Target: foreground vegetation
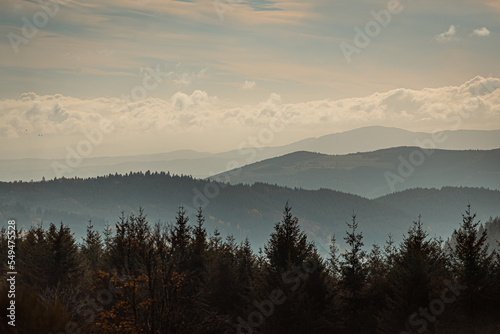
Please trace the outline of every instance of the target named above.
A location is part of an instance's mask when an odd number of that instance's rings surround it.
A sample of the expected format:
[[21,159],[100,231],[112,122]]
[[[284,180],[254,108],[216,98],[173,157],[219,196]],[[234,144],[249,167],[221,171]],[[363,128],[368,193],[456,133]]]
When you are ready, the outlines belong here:
[[[420,218],[411,224],[403,241],[397,245],[389,238],[384,246],[373,245],[367,253],[355,214],[347,224],[346,241],[347,249],[339,250],[333,237],[328,257],[322,257],[303,231],[287,203],[281,221],[276,224],[264,248],[254,253],[248,240],[239,244],[230,236],[223,240],[217,230],[209,235],[205,229],[203,212],[199,210],[196,222],[190,222],[181,206],[173,224],[150,224],[144,211],[126,216],[122,214],[115,226],[107,226],[101,234],[89,223],[86,236],[81,244],[76,242],[70,229],[64,225],[38,226],[18,233],[16,248],[17,290],[16,294],[17,320],[15,329],[7,324],[6,260],[2,260],[0,303],[3,312],[0,333],[319,333],[500,333],[500,255],[488,248],[487,230],[481,227],[468,207],[450,240],[446,242],[427,236]],[[0,232],[0,258],[7,259],[7,241],[6,230]],[[497,217],[486,226],[499,230],[500,221]]]

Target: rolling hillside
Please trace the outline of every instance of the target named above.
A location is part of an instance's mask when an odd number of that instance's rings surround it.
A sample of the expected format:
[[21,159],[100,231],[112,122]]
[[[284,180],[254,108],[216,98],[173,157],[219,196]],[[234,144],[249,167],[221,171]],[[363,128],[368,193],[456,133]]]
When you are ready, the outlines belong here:
[[[228,162],[235,161],[241,166],[299,151],[305,151],[318,152],[326,154],[346,154],[358,152],[365,152],[399,146],[420,146],[429,147],[429,142],[433,137],[431,133],[415,132],[394,128],[375,126],[371,126],[339,133],[335,133],[315,138],[309,138],[283,146],[273,147],[250,147],[217,153],[201,152],[190,150],[182,150],[164,153],[127,156],[105,157],[86,157],[75,167],[61,175],[57,175],[52,166],[55,163],[66,165],[67,149],[61,149],[58,157],[51,159],[12,159],[0,160],[0,181],[28,180],[51,179],[55,177],[90,177],[112,173],[124,173],[150,170],[167,171],[178,174],[191,175],[199,179],[227,171]],[[438,137],[443,140],[433,141],[437,148],[446,149],[475,149],[488,150],[500,147],[500,130],[485,131],[471,130],[457,130],[455,131],[445,131]]]
[[447,186],[483,187],[493,189],[500,189],[500,149],[485,151],[470,150],[466,151],[434,150],[427,150],[414,147],[398,147],[370,152],[341,155],[329,155],[301,151],[251,164],[238,169],[217,175],[212,179],[228,181],[232,184],[262,182],[307,189],[313,189],[327,188],[371,198],[382,196],[393,192],[420,187],[427,188],[434,187],[439,188]]
[[316,242],[320,251],[327,252],[329,238],[335,233],[340,241],[345,232],[345,222],[350,220],[352,213],[356,213],[366,246],[374,242],[383,243],[391,232],[398,241],[420,213],[425,227],[431,235],[438,234],[447,237],[460,222],[461,214],[469,201],[483,223],[491,216],[500,216],[500,191],[471,188],[417,189],[387,196],[374,200],[331,190],[303,190],[258,183],[251,186],[223,184],[162,173],[148,173],[132,173],[125,176],[117,175],[88,179],[61,179],[42,182],[32,182],[0,183],[0,220],[16,218],[20,227],[29,228],[32,224],[64,221],[81,238],[90,218],[98,229],[102,229],[105,221],[113,226],[122,211],[128,214],[143,206],[152,224],[159,221],[171,222],[174,218],[179,205],[184,205],[193,221],[197,206],[202,206],[207,219],[208,230],[212,232],[216,227],[225,235],[232,232],[239,241],[249,236],[256,248],[265,243],[274,225],[281,217],[284,205],[288,200],[303,227]]

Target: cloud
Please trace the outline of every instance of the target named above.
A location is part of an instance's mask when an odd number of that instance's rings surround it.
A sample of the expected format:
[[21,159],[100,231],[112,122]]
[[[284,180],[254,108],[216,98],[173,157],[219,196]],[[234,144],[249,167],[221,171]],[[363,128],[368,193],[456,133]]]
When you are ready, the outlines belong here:
[[467,105],[475,104],[468,121],[478,128],[500,128],[500,78],[484,78],[479,76],[461,85],[415,90],[401,88],[357,98],[334,100],[328,99],[297,103],[284,103],[280,95],[272,94],[264,101],[251,105],[232,105],[213,96],[202,90],[196,90],[191,93],[177,92],[169,99],[162,99],[150,97],[138,101],[126,102],[116,98],[81,99],[59,95],[47,95],[41,96],[34,93],[23,94],[18,100],[0,100],[0,137],[18,137],[23,135],[26,129],[35,132],[55,135],[78,134],[97,126],[102,119],[110,119],[116,127],[116,132],[124,134],[151,132],[161,133],[165,132],[181,134],[187,130],[205,131],[224,128],[235,129],[265,126],[272,118],[279,117],[287,120],[292,128],[301,129],[311,129],[311,135],[317,128],[332,129],[344,129],[375,124],[380,124],[407,127],[417,127],[431,131],[437,126],[449,129],[452,125],[450,119],[460,115],[460,109]]
[[250,81],[246,80],[243,85],[243,89],[249,90],[254,88],[256,86],[256,82],[254,81]]
[[472,34],[473,35],[479,36],[481,37],[485,37],[490,35],[490,31],[485,27],[483,27],[479,29],[475,29]]
[[435,36],[434,39],[439,42],[447,42],[456,41],[460,40],[460,39],[457,34],[456,27],[453,25],[451,25],[447,31],[442,33]]
[[113,138],[105,142],[113,147],[109,150],[115,155],[125,151],[132,154],[123,142],[134,143],[135,138],[142,138],[140,144],[146,147],[157,147],[159,142],[167,145],[170,150],[186,148],[188,141],[191,149],[216,151],[236,148],[249,135],[254,135],[277,119],[286,121],[286,127],[281,144],[300,139],[372,125],[392,126],[414,130],[431,132],[443,129],[500,129],[500,79],[477,76],[461,85],[417,90],[401,88],[357,98],[327,99],[294,103],[286,103],[279,94],[271,94],[259,104],[235,105],[217,98],[202,90],[195,90],[190,93],[180,91],[165,99],[149,97],[138,101],[128,102],[115,98],[80,99],[61,95],[38,95],[34,93],[23,94],[19,99],[0,100],[0,140],[8,139],[12,145],[33,133],[40,133],[64,146],[59,150],[64,153],[64,147],[71,139],[98,128],[101,121],[108,120],[114,125]]
[[[462,40],[461,39],[459,35],[458,35],[456,27],[452,24],[447,31],[437,35],[433,37],[437,41],[443,43]],[[490,35],[490,31],[485,27],[480,28],[476,29],[468,36],[473,36],[486,37]]]
[[174,76],[173,80],[174,84],[179,85],[188,86],[204,78],[205,78],[205,73],[207,72],[208,68],[204,68],[197,73],[191,72],[184,72],[173,74],[175,73],[171,72]]

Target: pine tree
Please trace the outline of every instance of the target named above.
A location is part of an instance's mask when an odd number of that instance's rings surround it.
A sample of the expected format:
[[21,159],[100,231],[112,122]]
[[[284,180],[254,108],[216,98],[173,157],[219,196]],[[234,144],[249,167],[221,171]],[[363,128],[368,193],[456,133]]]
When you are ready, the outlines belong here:
[[348,331],[353,332],[360,332],[363,324],[363,319],[359,316],[362,314],[363,290],[365,288],[367,271],[365,261],[366,253],[363,249],[364,244],[362,241],[363,238],[362,233],[357,233],[358,225],[355,214],[353,214],[351,223],[345,222],[349,229],[345,238],[348,248],[341,256],[340,266],[341,278],[340,284],[345,294],[343,298],[344,307],[347,314],[345,321],[345,325]]
[[18,271],[25,273],[20,277],[20,281],[25,284],[37,288],[46,288],[52,285],[48,268],[52,268],[52,254],[47,241],[46,233],[41,225],[38,226],[30,228],[23,237],[17,240],[16,251],[16,255]]
[[191,237],[190,232],[191,228],[188,226],[189,218],[186,214],[183,206],[180,206],[177,213],[176,220],[171,230],[170,234],[170,238],[171,250],[173,262],[178,269],[179,270],[184,270],[188,259],[188,248],[191,241]]
[[461,295],[459,304],[468,322],[464,325],[472,333],[475,327],[478,327],[481,320],[478,318],[488,313],[487,308],[492,302],[494,304],[498,302],[490,300],[492,284],[491,279],[491,274],[493,271],[493,254],[488,251],[487,236],[487,231],[484,229],[479,233],[479,226],[480,222],[473,222],[477,215],[471,213],[470,203],[468,204],[464,215],[462,213],[462,222],[459,229],[454,231],[452,238],[453,242],[451,248],[452,269],[460,284],[465,287]]
[[108,253],[109,254],[107,268],[116,270],[116,271],[121,272],[130,273],[130,269],[127,257],[127,237],[129,229],[129,221],[124,212],[122,211],[115,225],[116,229],[115,234],[110,243]]
[[387,265],[382,252],[381,248],[377,244],[373,244],[372,249],[368,255],[367,260],[367,265],[368,277],[371,279],[383,277],[387,274]]
[[197,223],[193,229],[192,234],[193,234],[190,248],[190,269],[195,271],[199,274],[205,271],[205,258],[208,245],[207,244],[207,233],[204,224],[205,219],[202,212],[201,206],[198,210],[196,217],[197,219]]
[[237,269],[238,279],[243,289],[247,289],[250,283],[253,278],[253,272],[255,261],[254,255],[251,246],[248,236],[237,250],[237,259],[238,267]]
[[382,249],[378,245],[374,244],[370,252],[367,256],[367,266],[366,295],[367,303],[366,308],[368,328],[377,328],[377,321],[376,316],[381,309],[385,306],[385,299],[389,292],[388,280],[389,268],[388,262]]
[[427,238],[428,234],[424,231],[420,215],[418,220],[413,222],[413,226],[409,229],[400,246],[398,252],[394,254],[394,264],[389,274],[390,293],[386,301],[386,306],[378,318],[379,333],[393,333],[404,331],[411,333],[425,333],[432,332],[438,319],[434,316],[426,318],[421,311],[429,307],[430,301],[438,296],[437,291],[443,288],[446,277],[446,259],[438,241]]
[[339,257],[338,250],[339,252],[338,246],[336,243],[336,238],[334,234],[331,238],[331,242],[329,247],[330,251],[329,252],[328,265],[328,269],[332,278],[336,281],[339,279],[340,272]]
[[48,268],[53,286],[57,286],[59,284],[66,286],[74,285],[74,283],[78,281],[77,279],[82,272],[82,268],[77,245],[76,244],[73,236],[68,226],[66,226],[61,222],[58,230],[54,224],[50,224],[47,234],[47,240],[48,246],[52,254],[51,258],[51,266]]
[[106,222],[103,230],[102,247],[102,254],[101,261],[102,269],[107,271],[113,268],[114,264],[112,263],[113,247],[113,228]]
[[101,269],[102,264],[103,250],[103,246],[101,238],[99,232],[95,231],[91,221],[89,221],[87,228],[86,237],[83,238],[83,244],[81,247],[81,251],[84,258],[87,263],[93,270],[97,270]]
[[339,332],[342,327],[343,319],[342,313],[343,311],[343,299],[341,296],[341,288],[339,283],[341,278],[339,246],[337,244],[335,234],[331,238],[329,255],[327,261],[327,275],[325,279],[327,288],[326,295],[326,301],[325,318],[329,321],[330,325],[329,328],[331,332]]
[[240,296],[237,275],[238,264],[236,254],[236,246],[234,242],[234,237],[228,236],[221,246],[210,250],[210,264],[208,269],[209,273],[208,280],[208,292],[210,303],[213,308],[224,314],[228,314],[236,305],[240,304]]
[[287,202],[284,209],[283,220],[275,224],[274,231],[271,235],[269,241],[265,246],[265,253],[269,262],[271,271],[275,273],[281,273],[294,266],[300,266],[312,254],[313,246],[307,239],[307,235],[301,230],[297,217],[293,217],[291,213],[291,208]]
[[[268,318],[259,330],[271,333],[279,332],[294,333],[305,333],[312,332],[320,325],[316,323],[316,319],[325,306],[324,298],[326,293],[326,286],[323,280],[324,266],[319,261],[316,250],[313,244],[307,240],[307,235],[301,229],[297,217],[292,216],[291,208],[287,202],[284,209],[282,221],[275,224],[274,231],[265,247],[266,263],[265,281],[259,292],[264,296],[277,289],[281,290],[286,298],[284,303],[273,308],[273,316]],[[318,293],[318,289],[325,292],[325,294]],[[315,286],[307,283],[315,282]]]
[[384,247],[384,255],[386,260],[387,266],[387,270],[392,270],[394,264],[394,260],[396,251],[395,246],[395,241],[394,241],[391,233],[388,233],[388,238]]

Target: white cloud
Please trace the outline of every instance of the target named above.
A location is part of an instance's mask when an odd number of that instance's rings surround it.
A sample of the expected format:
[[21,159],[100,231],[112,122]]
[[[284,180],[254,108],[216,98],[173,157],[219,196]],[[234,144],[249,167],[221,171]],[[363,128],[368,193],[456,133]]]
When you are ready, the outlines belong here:
[[[186,86],[188,86],[201,80],[205,78],[205,75],[208,69],[209,68],[203,68],[197,73],[193,72],[181,71],[173,71],[169,72],[169,74],[172,78],[172,82],[177,85]],[[177,66],[178,67],[181,65]]]
[[102,119],[110,120],[114,126],[113,139],[106,142],[114,146],[112,153],[125,150],[123,142],[132,138],[144,138],[142,145],[156,146],[161,139],[171,150],[181,148],[189,140],[192,149],[216,151],[235,148],[250,134],[258,133],[276,119],[286,120],[287,127],[281,143],[370,125],[392,126],[430,132],[440,129],[487,129],[500,128],[500,78],[484,78],[478,76],[459,86],[449,86],[416,90],[402,88],[363,97],[334,100],[328,99],[297,103],[285,103],[279,94],[272,94],[262,102],[251,105],[232,105],[198,89],[191,93],[177,92],[168,99],[151,98],[127,103],[116,98],[80,99],[59,95],[38,95],[34,93],[23,94],[19,99],[0,100],[0,140],[7,139],[12,143],[21,142],[29,134],[38,133],[51,138],[63,145],[62,153],[71,136],[82,136],[83,131],[91,131],[98,128]]
[[490,35],[490,31],[485,27],[483,27],[479,29],[475,29],[472,34],[473,35],[479,36],[481,37],[485,37]]
[[451,25],[447,31],[442,33],[435,36],[434,39],[439,42],[445,42],[456,41],[460,40],[460,39],[457,34],[456,27],[453,25]]
[[243,89],[247,89],[248,90],[252,89],[256,86],[256,82],[254,81],[250,81],[246,80],[243,85]]

